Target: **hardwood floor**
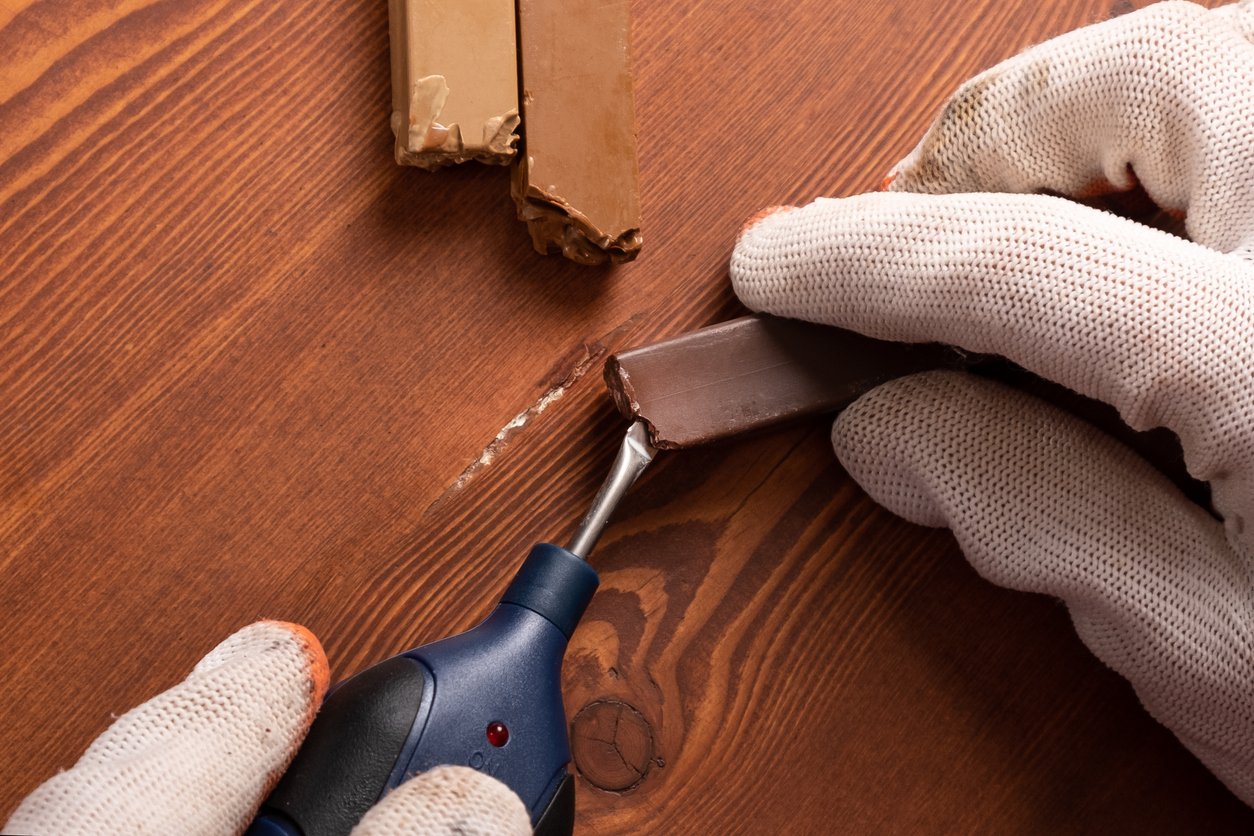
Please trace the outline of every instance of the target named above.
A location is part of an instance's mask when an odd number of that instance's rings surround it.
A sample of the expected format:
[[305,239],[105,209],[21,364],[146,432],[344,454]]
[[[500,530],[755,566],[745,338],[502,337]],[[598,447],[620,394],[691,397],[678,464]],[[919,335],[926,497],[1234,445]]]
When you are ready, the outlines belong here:
[[[8,0],[0,5],[0,660],[0,817],[55,770],[68,767],[115,716],[176,682],[226,634],[262,616],[304,623],[324,641],[337,680],[394,652],[468,627],[484,616],[533,541],[567,539],[602,480],[624,428],[600,380],[606,353],[742,314],[726,280],[727,258],[741,224],[764,206],[871,190],[918,139],[946,97],[963,79],[1028,45],[1111,14],[1107,0],[632,2],[645,249],[636,263],[595,269],[536,254],[510,199],[507,169],[468,165],[432,174],[392,163],[386,3],[355,0]],[[629,719],[578,782],[578,833],[1119,834],[1250,833],[1254,816],[1141,708],[1128,685],[1086,653],[1060,604],[991,587],[969,569],[948,533],[909,526],[871,503],[834,462],[822,420],[706,449],[664,454],[633,492],[591,559],[603,582],[566,656],[567,716],[602,702]]]

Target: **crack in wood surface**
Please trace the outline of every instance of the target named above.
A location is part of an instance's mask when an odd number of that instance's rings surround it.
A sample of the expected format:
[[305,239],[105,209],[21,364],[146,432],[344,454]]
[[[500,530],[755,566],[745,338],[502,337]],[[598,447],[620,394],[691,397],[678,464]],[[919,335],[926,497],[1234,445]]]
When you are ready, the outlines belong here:
[[644,315],[636,314],[596,340],[583,340],[572,353],[576,356],[569,365],[564,364],[550,379],[557,378],[533,404],[518,414],[499,431],[495,437],[441,494],[423,511],[423,517],[430,515],[457,494],[500,455],[523,428],[552,404],[561,398],[602,359],[610,352],[612,348]]

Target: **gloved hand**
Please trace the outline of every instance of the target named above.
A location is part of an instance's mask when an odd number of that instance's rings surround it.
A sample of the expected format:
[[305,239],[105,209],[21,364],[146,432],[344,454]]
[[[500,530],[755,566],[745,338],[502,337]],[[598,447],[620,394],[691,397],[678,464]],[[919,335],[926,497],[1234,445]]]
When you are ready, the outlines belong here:
[[[121,716],[90,746],[74,767],[49,779],[21,803],[0,832],[28,836],[134,836],[138,834],[187,834],[191,836],[231,836],[242,833],[299,748],[328,687],[328,664],[317,638],[298,625],[269,621],[252,624],[226,639],[199,663],[185,681]],[[407,781],[376,804],[351,833],[356,836],[530,836],[530,818],[522,802],[504,783],[467,767],[441,767]]]
[[[838,418],[832,436],[839,460],[874,499],[917,524],[949,527],[979,574],[1000,585],[1063,598],[1081,638],[1100,659],[1131,681],[1143,704],[1246,803],[1254,804],[1254,649],[1251,633],[1251,546],[1254,540],[1254,138],[1254,6],[1249,1],[1213,11],[1185,2],[1167,2],[1042,43],[972,79],[956,92],[915,150],[893,170],[887,191],[771,213],[743,232],[730,263],[735,292],[753,309],[840,326],[880,338],[916,342],[939,341],[1007,357],[1034,372],[1113,405],[1135,430],[1165,425],[1179,435],[1190,473],[1210,483],[1219,523],[1126,449],[1074,418],[1002,386],[954,373],[933,373],[897,381],[867,394]],[[1138,181],[1159,207],[1186,215],[1190,242],[1063,198],[1131,188]]]

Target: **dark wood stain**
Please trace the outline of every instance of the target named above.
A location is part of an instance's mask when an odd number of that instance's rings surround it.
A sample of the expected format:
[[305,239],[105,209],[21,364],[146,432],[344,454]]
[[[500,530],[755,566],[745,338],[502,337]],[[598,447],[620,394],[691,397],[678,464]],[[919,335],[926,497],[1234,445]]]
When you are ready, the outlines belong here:
[[[765,206],[874,189],[963,80],[1027,45],[1109,15],[1110,0],[843,3],[736,0],[632,4],[645,250],[634,264],[594,269],[536,255],[513,209],[506,170],[472,166],[432,173],[396,168],[390,153],[386,4],[355,2],[13,0],[0,11],[0,665],[0,817],[55,770],[69,766],[116,715],[174,684],[226,634],[262,616],[302,622],[323,639],[337,679],[404,648],[467,628],[484,616],[533,541],[566,541],[601,481],[624,429],[596,371],[578,371],[597,356],[744,313],[726,281],[726,258],[743,221]],[[965,564],[948,533],[908,526],[870,503],[832,459],[822,421],[662,458],[633,491],[592,559],[604,584],[571,644],[563,679],[569,717],[593,703],[630,706],[650,732],[652,764],[629,793],[579,786],[578,833],[1236,833],[1254,830],[1252,814],[1140,708],[1129,686],[1086,653],[1057,603],[988,586]],[[562,396],[531,415],[469,483],[432,508],[505,427],[557,386]]]

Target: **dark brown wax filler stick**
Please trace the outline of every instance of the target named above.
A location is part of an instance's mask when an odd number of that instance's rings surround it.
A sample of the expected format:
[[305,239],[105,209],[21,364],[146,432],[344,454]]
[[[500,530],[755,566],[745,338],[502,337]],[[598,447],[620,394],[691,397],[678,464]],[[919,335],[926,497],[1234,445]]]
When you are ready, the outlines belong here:
[[513,164],[511,190],[521,219],[527,223],[535,249],[542,254],[555,246],[569,259],[586,264],[631,261],[641,248],[639,185],[631,63],[629,4],[587,0],[518,0],[518,42],[520,58],[523,149]]
[[1138,433],[1126,425],[1112,407],[1045,380],[1000,357],[972,354],[941,344],[908,344],[873,339],[842,329],[764,315],[752,315],[705,328],[681,336],[613,355],[605,363],[605,380],[617,407],[627,417],[645,422],[652,444],[659,449],[676,449],[720,440],[798,418],[840,411],[863,394],[892,379],[921,371],[947,368],[966,371],[997,380],[1041,398],[1104,430],[1143,456],[1200,506],[1210,508],[1209,486],[1188,476],[1177,436],[1163,428]]

